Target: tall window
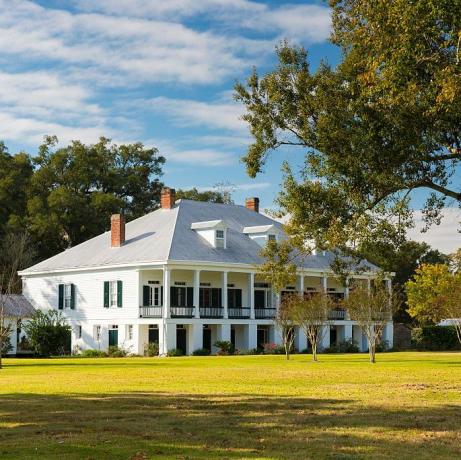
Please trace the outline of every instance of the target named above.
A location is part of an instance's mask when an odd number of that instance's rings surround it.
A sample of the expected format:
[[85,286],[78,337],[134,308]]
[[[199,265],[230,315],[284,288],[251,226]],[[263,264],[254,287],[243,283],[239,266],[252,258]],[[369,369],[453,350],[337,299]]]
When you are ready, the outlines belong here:
[[76,328],[76,337],[77,339],[81,339],[82,337],[82,327],[81,325],[77,325]]
[[223,248],[225,247],[225,234],[224,230],[216,230],[216,247]]
[[110,301],[110,306],[117,306],[117,281],[110,281],[109,285]]
[[72,285],[70,284],[65,284],[64,287],[64,307],[67,308],[71,308],[72,294]]
[[221,288],[201,287],[199,291],[199,303],[200,307],[205,308],[218,307],[222,307]]
[[94,325],[93,336],[94,340],[98,342],[101,340],[101,327],[100,325],[96,325],[95,327]]
[[127,325],[127,333],[126,333],[128,341],[129,340],[133,340],[133,325]]

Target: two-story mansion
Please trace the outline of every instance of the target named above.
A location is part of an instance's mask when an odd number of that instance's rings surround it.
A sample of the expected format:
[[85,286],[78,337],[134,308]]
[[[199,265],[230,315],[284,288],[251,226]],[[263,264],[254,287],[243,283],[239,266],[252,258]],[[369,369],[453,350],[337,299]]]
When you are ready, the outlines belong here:
[[[72,325],[72,347],[105,349],[112,344],[141,355],[149,342],[158,342],[161,355],[176,347],[188,354],[203,347],[216,352],[213,344],[218,340],[232,341],[237,349],[252,349],[268,342],[280,343],[281,339],[273,321],[282,293],[274,293],[269,284],[258,276],[257,266],[262,262],[260,250],[267,240],[283,237],[282,225],[259,212],[259,199],[248,198],[244,206],[182,200],[176,201],[174,189],[164,188],[161,197],[161,208],[125,225],[123,216],[112,215],[111,230],[21,272],[24,296],[38,309],[60,309]],[[347,288],[338,283],[330,270],[331,254],[317,253],[304,258],[298,269],[297,285],[286,286],[285,292],[308,292],[324,290],[336,297],[347,295]],[[332,322],[326,328],[322,346],[327,347],[336,342],[352,338],[365,350],[366,342],[359,327],[348,319],[347,313],[338,309],[331,312]],[[366,282],[376,274],[376,268],[368,264],[369,270],[356,275]],[[300,330],[296,337],[296,348],[302,350],[308,346],[306,338]],[[392,346],[393,326],[390,322],[385,329],[384,338]]]

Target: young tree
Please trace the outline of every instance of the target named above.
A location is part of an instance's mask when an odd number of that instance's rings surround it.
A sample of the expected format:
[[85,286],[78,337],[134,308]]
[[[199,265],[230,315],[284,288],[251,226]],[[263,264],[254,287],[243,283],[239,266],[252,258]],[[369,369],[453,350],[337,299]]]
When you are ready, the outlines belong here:
[[277,48],[278,64],[274,70],[260,77],[256,71],[249,77],[246,84],[236,84],[235,97],[247,108],[244,119],[249,125],[254,140],[243,160],[251,178],[260,173],[272,152],[282,149],[299,148],[305,152],[305,164],[298,175],[286,166],[284,186],[279,198],[281,213],[291,217],[290,234],[300,236],[302,241],[316,240],[318,247],[345,248],[374,236],[400,239],[411,222],[411,211],[408,206],[408,195],[418,188],[427,191],[425,214],[426,224],[438,223],[441,211],[447,198],[461,203],[461,197],[454,173],[461,163],[461,86],[460,61],[461,2],[435,0],[419,1],[332,0],[333,30],[331,40],[342,50],[342,61],[334,68],[322,63],[315,72],[310,70],[305,50],[285,43]]
[[274,322],[281,336],[283,345],[285,350],[286,358],[288,361],[290,358],[290,354],[293,348],[295,333],[295,328],[294,307],[298,299],[293,298],[294,296],[285,296],[282,300],[276,315]]
[[292,296],[290,300],[292,313],[294,321],[305,334],[311,344],[313,361],[318,361],[317,352],[318,346],[321,342],[324,335],[325,327],[329,327],[329,314],[333,307],[332,301],[328,295],[323,293],[314,293],[303,298],[299,296]]
[[392,314],[398,307],[400,302],[396,293],[391,293],[382,281],[376,280],[374,284],[371,288],[360,286],[354,287],[347,298],[343,300],[342,305],[349,313],[351,320],[356,321],[361,328],[367,339],[370,359],[370,363],[375,363],[376,347],[380,341],[385,325],[392,320]]
[[406,283],[407,297],[408,295],[409,314],[422,323],[437,323],[444,319],[450,319],[455,327],[457,332],[458,338],[461,344],[461,271],[450,271],[449,265],[439,264],[424,264],[416,271],[414,278]]

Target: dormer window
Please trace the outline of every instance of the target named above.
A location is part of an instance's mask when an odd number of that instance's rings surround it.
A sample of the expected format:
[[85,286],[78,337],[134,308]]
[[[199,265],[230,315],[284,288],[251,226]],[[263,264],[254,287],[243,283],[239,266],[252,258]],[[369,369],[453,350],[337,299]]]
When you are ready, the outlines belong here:
[[279,227],[272,224],[268,225],[244,227],[242,232],[248,235],[250,238],[261,246],[265,246],[269,241],[276,241],[280,231]]
[[216,220],[214,221],[195,222],[191,224],[191,229],[196,231],[197,234],[212,246],[216,248],[221,248],[225,249],[227,245],[226,238],[227,231],[227,227],[222,220]]
[[276,235],[274,234],[269,234],[268,237],[268,241],[271,241],[276,242]]

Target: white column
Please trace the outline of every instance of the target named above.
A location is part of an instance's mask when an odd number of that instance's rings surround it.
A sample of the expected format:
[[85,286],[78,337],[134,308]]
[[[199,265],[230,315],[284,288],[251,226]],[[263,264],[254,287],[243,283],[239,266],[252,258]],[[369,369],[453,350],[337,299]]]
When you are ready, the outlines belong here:
[[320,346],[321,349],[329,348],[330,346],[330,324],[323,326],[322,334],[322,338]]
[[257,348],[257,325],[255,324],[246,324],[248,325],[244,325],[245,343],[246,348],[249,349],[253,349]]
[[222,298],[223,314],[223,318],[226,319],[228,318],[228,286],[227,288],[228,282],[228,274],[225,270],[223,273],[222,271]]
[[164,323],[159,325],[159,353],[161,356],[165,356],[169,350],[177,348],[176,339],[176,324],[172,323],[168,323],[164,322]]
[[274,325],[270,325],[272,326],[269,326],[269,341],[270,343],[274,343],[277,345],[283,345],[283,342],[282,331]]
[[187,326],[188,332],[188,354],[191,355],[195,350],[203,348],[203,325],[200,321],[200,323],[191,324]]
[[346,341],[350,341],[353,337],[352,323],[348,324],[345,324],[344,327],[344,335],[343,340]]
[[387,323],[385,327],[384,327],[382,340],[387,342],[387,347],[389,348],[393,348],[393,322],[391,321]]
[[163,304],[164,302],[163,309],[163,318],[170,318],[171,314],[170,293],[171,275],[171,271],[168,267],[164,266],[163,269]]
[[196,270],[194,271],[193,284],[193,296],[194,310],[194,314],[195,318],[200,318],[200,307],[199,303],[200,283],[200,270]]
[[371,290],[371,279],[369,276],[367,279],[367,289],[369,293]]
[[365,350],[363,345],[363,341],[362,330],[359,326],[354,326],[353,329],[353,339],[356,343],[358,347],[360,352],[366,351]]
[[248,276],[248,292],[249,300],[248,298],[250,310],[250,319],[255,319],[255,315],[254,294],[254,277],[255,279],[254,273],[249,273]]
[[303,299],[304,291],[304,273],[302,273],[297,277],[298,279],[298,283],[297,289],[299,294]]
[[344,297],[347,299],[349,296],[349,278],[346,278],[344,292]]
[[217,327],[217,341],[230,341],[231,339],[231,325],[229,324],[218,324]]
[[307,348],[307,338],[304,332],[301,328],[297,327],[296,330],[294,346],[299,351],[297,352],[301,352]]
[[321,281],[322,279],[322,288],[324,293],[327,293],[327,287],[328,285],[327,280],[327,276],[325,275],[323,275]]

